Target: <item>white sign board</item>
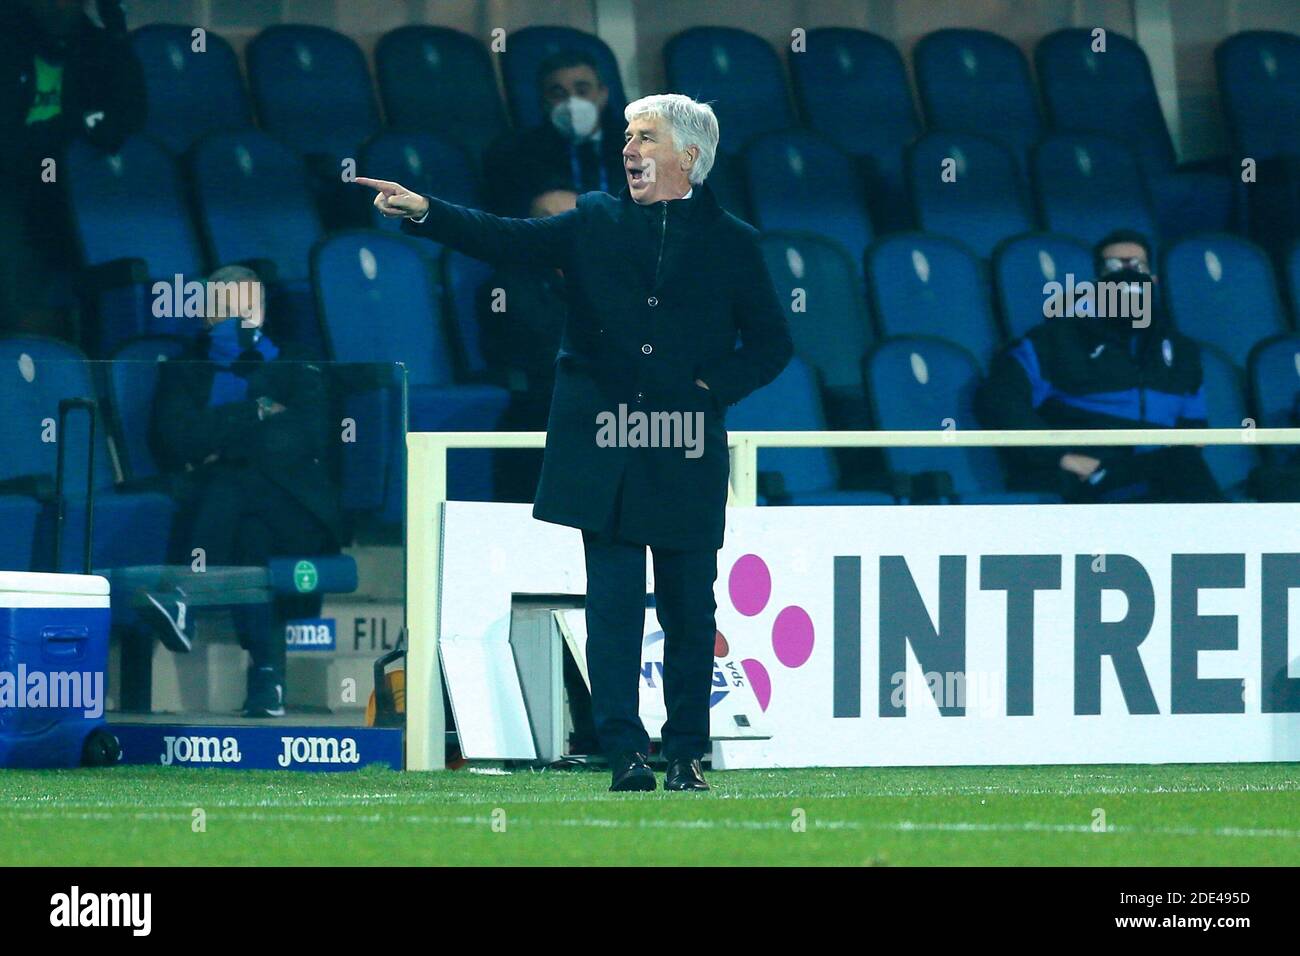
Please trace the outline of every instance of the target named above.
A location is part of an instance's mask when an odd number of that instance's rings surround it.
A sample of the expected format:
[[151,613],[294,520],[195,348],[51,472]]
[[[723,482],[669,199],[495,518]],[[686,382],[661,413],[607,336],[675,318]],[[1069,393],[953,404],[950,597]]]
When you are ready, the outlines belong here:
[[[1207,505],[1064,505],[729,508],[717,586],[718,626],[754,689],[770,739],[719,742],[714,762],[726,767],[1292,761],[1300,754],[1300,505],[1231,503]],[[451,503],[446,508],[442,640],[462,644],[491,638],[493,623],[508,619],[511,593],[583,593],[584,579],[579,532],[533,521],[526,505]],[[515,683],[513,690],[485,689],[474,719],[484,721],[483,737],[501,737],[519,718],[491,703],[518,694],[517,680],[502,667],[479,678]]]

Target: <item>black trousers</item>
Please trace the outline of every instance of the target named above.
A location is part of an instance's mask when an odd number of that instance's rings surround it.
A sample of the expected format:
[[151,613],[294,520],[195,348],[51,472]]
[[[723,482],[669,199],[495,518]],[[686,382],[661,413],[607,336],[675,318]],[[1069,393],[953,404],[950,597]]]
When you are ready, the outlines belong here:
[[[264,477],[255,468],[231,465],[212,469],[196,493],[183,558],[188,564],[191,548],[204,548],[206,563],[211,566],[262,566],[274,555],[335,553],[339,545],[325,525],[284,489]],[[280,598],[273,605],[241,605],[234,609],[241,645],[248,649],[254,667],[271,667],[282,679],[285,670],[284,619],[291,616],[312,616],[316,612],[295,605],[299,598]],[[319,597],[309,599],[319,605]]]
[[[586,651],[596,733],[603,752],[609,757],[632,752],[648,753],[650,739],[638,713],[644,629],[646,574],[646,546],[620,539],[616,524],[602,532],[583,531],[587,584],[585,615],[588,633]],[[709,752],[709,706],[714,668],[717,549],[679,550],[651,547],[654,564],[656,612],[664,632],[664,666],[663,683],[667,720],[662,729],[662,751],[667,758],[695,759]]]

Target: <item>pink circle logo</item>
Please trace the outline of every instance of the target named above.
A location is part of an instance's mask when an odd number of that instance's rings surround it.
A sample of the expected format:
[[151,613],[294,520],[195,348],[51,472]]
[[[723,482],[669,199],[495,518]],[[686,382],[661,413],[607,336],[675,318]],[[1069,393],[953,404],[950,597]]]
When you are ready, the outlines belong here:
[[[781,609],[776,615],[771,626],[770,639],[772,649],[777,661],[786,668],[794,669],[803,666],[811,657],[815,643],[814,625],[806,609],[794,604]],[[734,562],[728,577],[728,590],[733,607],[743,616],[756,617],[766,609],[771,599],[772,581],[770,571],[761,557],[753,553],[743,555]],[[766,711],[771,701],[772,689],[771,675],[765,665],[757,658],[744,658],[741,663],[762,710]]]

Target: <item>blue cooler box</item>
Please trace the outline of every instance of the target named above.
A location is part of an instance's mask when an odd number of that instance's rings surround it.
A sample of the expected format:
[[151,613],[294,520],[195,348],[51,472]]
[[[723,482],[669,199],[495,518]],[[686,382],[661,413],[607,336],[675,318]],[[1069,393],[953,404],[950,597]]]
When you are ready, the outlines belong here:
[[103,576],[0,571],[0,768],[73,767],[81,765],[85,739],[105,724],[108,646],[110,627],[109,583]]

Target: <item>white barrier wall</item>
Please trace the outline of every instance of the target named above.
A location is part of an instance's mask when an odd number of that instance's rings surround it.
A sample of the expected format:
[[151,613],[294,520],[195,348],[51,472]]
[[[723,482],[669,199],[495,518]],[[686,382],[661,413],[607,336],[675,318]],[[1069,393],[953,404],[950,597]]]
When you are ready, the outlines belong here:
[[[1294,504],[730,508],[726,543],[719,556],[718,626],[733,656],[740,658],[762,706],[769,740],[716,743],[715,764],[728,767],[1255,761],[1300,760],[1300,635],[1300,544]],[[513,593],[581,593],[585,585],[579,532],[535,522],[526,506],[451,502],[446,507],[441,649],[467,756],[530,756],[532,748],[501,626]]]

